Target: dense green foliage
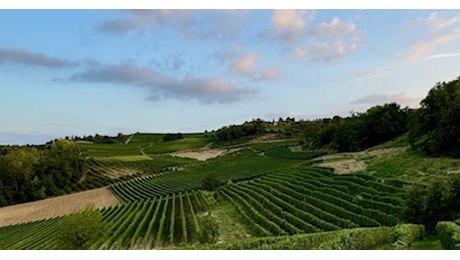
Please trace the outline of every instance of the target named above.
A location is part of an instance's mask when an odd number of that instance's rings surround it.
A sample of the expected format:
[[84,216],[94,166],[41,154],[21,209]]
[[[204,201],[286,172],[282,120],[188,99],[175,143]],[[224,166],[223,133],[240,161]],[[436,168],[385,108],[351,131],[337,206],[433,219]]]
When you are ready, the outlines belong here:
[[44,146],[32,147],[0,147],[0,206],[13,204],[45,198],[51,196],[61,195],[72,191],[81,189],[79,182],[86,170],[86,162],[80,155],[80,151],[74,142],[62,139],[53,142]]
[[183,134],[179,133],[176,134],[168,133],[164,135],[163,140],[165,142],[177,140],[182,139],[184,138]]
[[460,177],[458,177],[447,178],[435,181],[427,185],[419,185],[415,184],[407,188],[406,197],[404,208],[404,221],[411,223],[424,224],[428,232],[434,233],[437,221],[445,221],[454,220],[460,218]]
[[215,173],[210,173],[202,179],[202,184],[201,188],[208,191],[213,191],[220,186],[221,183],[220,182]]
[[423,225],[407,224],[401,224],[403,225],[398,225],[394,228],[393,233],[394,239],[393,237],[393,242],[390,248],[393,249],[405,249],[409,248],[414,241],[417,241],[424,237],[425,233],[425,228]]
[[406,132],[407,130],[407,119],[409,112],[407,108],[401,109],[399,105],[395,103],[390,103],[382,106],[375,106],[370,108],[364,113],[354,114],[350,117],[343,118],[336,116],[331,119],[327,119],[312,121],[305,123],[305,145],[312,148],[327,148],[342,152],[359,151],[379,144],[390,140]]
[[427,155],[438,156],[445,155],[460,158],[460,78],[447,83],[443,82],[438,84],[430,90],[427,96],[421,103],[421,108],[417,110],[411,121],[411,125],[409,133],[409,140],[411,144],[415,149],[420,151]]
[[96,133],[94,136],[88,135],[90,136],[86,136],[80,137],[79,136],[65,137],[65,139],[75,141],[82,141],[91,142],[97,144],[109,144],[120,143],[124,143],[128,140],[130,136],[119,132],[117,136],[115,136],[101,135]]
[[460,242],[460,226],[453,222],[443,221],[441,221],[437,223],[436,227],[436,231],[441,243],[444,249],[455,249],[456,247]]
[[88,208],[78,212],[66,216],[60,219],[58,223],[58,231],[57,235],[61,243],[60,244],[61,248],[64,249],[77,250],[88,249],[102,233],[103,229],[101,220],[103,215],[98,211],[91,208]]
[[266,125],[265,127],[265,122],[259,119],[250,122],[246,122],[241,125],[234,125],[226,126],[216,131],[216,136],[218,141],[226,141],[244,138],[252,137],[263,134],[265,131]]

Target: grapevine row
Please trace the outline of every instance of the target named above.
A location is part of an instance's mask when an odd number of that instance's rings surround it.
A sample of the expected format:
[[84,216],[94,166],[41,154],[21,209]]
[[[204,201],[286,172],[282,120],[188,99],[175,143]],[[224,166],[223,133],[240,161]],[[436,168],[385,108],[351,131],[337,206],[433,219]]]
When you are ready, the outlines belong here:
[[[200,229],[199,215],[208,209],[205,198],[200,191],[194,190],[169,195],[161,196],[106,208],[100,210],[102,217],[103,232],[90,248],[94,249],[143,249],[189,243],[196,243]],[[60,233],[59,218],[45,220],[0,228],[0,249],[61,249],[61,242],[56,235]]]

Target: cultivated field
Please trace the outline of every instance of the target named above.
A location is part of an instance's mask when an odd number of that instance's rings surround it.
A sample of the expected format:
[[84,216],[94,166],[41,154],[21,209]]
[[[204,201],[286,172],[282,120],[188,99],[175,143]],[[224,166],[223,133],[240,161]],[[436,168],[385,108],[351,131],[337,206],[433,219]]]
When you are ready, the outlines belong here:
[[[303,151],[296,140],[261,140],[211,149],[207,139],[198,135],[192,135],[180,140],[163,142],[159,134],[135,134],[127,144],[80,144],[91,148],[88,161],[89,169],[85,177],[92,187],[106,187],[45,200],[0,208],[0,249],[61,249],[61,243],[53,234],[60,232],[59,221],[61,216],[69,214],[90,205],[98,209],[102,216],[103,234],[91,245],[91,249],[155,249],[168,248],[215,249],[341,249],[344,242],[348,249],[365,249],[394,248],[420,239],[424,227],[404,223],[401,218],[405,196],[404,187],[410,183],[403,177],[399,167],[403,165],[415,172],[421,172],[428,166],[444,165],[447,173],[452,173],[460,162],[453,160],[425,158],[421,159],[403,147],[380,147],[357,153],[346,153],[329,155],[316,151]],[[218,243],[213,245],[200,245],[200,235],[205,226],[201,218],[209,215],[216,219],[219,232]],[[218,184],[214,191],[204,190],[203,181],[211,175]],[[417,174],[410,181],[422,180]],[[419,164],[408,164],[418,160]]]
[[116,197],[106,188],[101,188],[92,190],[51,198],[38,201],[19,204],[0,208],[0,226],[4,226],[41,220],[66,215],[89,206],[96,208],[102,208],[117,205],[120,203]]

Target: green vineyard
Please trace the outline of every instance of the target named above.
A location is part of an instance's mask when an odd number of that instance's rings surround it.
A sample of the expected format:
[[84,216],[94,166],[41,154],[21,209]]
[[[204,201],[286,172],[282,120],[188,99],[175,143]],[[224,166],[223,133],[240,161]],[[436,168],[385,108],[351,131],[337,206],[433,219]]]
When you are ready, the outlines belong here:
[[342,176],[334,175],[320,168],[296,168],[278,171],[256,179],[223,187],[217,192],[221,197],[230,201],[240,211],[242,219],[254,233],[260,236],[270,236],[287,235],[336,230],[344,228],[386,226],[393,226],[399,223],[399,215],[403,196],[402,189],[394,186],[382,183],[379,179],[355,175]]
[[[229,178],[221,175],[221,183],[225,184],[217,190],[212,203],[228,200],[239,214],[239,220],[254,236],[263,237],[294,235],[363,227],[394,226],[400,223],[399,216],[403,199],[403,191],[401,183],[364,175],[336,175],[324,168],[301,166],[271,171],[261,174],[241,176],[229,182],[224,182]],[[201,180],[199,174],[194,178],[175,171],[141,177],[111,185],[110,189],[123,203],[122,205],[101,209],[103,229],[103,233],[91,247],[93,249],[148,249],[198,243],[198,237],[200,233],[200,216],[210,209],[210,202],[206,195],[199,189]],[[58,218],[0,228],[0,249],[59,249],[59,241],[53,234],[58,232]],[[100,163],[96,167],[111,167]]]
[[[200,229],[200,217],[208,208],[208,203],[201,191],[187,191],[182,193],[176,193],[164,196],[160,196],[103,209],[101,211],[102,215],[103,233],[100,237],[90,248],[94,249],[147,249],[175,244],[196,243]],[[59,218],[52,219],[0,228],[0,249],[57,249],[61,248],[56,236],[59,232],[58,226]]]

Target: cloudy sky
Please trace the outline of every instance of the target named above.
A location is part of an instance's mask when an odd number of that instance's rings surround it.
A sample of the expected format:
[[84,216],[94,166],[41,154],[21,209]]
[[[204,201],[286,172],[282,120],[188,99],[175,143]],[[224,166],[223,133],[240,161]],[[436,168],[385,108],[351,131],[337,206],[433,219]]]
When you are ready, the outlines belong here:
[[51,139],[68,135],[108,134],[140,132],[193,132],[217,129],[224,125],[237,124],[256,118],[270,120],[289,116],[298,119],[312,119],[336,115],[347,116],[353,111],[363,112],[371,106],[395,101],[403,106],[417,107],[420,101],[437,82],[455,80],[460,74],[460,14],[457,10],[270,10],[103,10],[0,10],[0,144],[43,143]]

